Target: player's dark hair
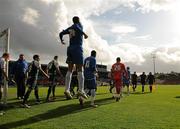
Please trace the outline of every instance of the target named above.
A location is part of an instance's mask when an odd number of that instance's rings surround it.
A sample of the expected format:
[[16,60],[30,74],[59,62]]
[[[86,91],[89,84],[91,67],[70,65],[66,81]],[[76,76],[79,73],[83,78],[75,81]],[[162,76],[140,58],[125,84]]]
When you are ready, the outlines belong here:
[[54,59],[57,60],[58,58],[58,56],[54,56]]
[[3,53],[2,57],[6,57],[9,56],[9,53]]
[[78,16],[74,16],[72,20],[74,24],[75,23],[80,23],[80,20]]
[[39,55],[34,55],[33,58],[34,60],[39,58]]
[[127,67],[128,71],[130,68],[131,67]]
[[20,54],[19,57],[24,56],[24,54]]
[[120,57],[117,57],[116,60],[117,62],[121,61]]
[[91,56],[96,57],[96,51],[94,50],[91,51]]

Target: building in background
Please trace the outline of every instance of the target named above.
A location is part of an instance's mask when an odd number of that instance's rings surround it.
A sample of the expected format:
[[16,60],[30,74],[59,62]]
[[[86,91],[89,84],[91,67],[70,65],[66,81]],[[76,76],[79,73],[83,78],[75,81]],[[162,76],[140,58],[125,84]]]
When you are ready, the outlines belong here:
[[[108,76],[109,70],[108,72],[107,67],[108,66],[104,65],[97,64],[98,76],[99,74],[98,81],[98,85],[103,85],[107,84],[109,80]],[[65,76],[68,69],[68,68],[64,66],[60,66],[60,70],[63,76],[63,78],[60,78],[59,76],[59,85],[64,85],[65,81]],[[48,85],[49,81],[47,80],[50,80],[45,77],[41,75],[43,74],[41,73],[40,73],[38,81],[38,85],[44,85],[44,86]],[[16,62],[14,61],[9,61],[9,76],[12,77],[13,77],[12,71],[14,63]],[[46,70],[47,66],[47,64],[40,64],[43,66],[41,66],[43,70]]]

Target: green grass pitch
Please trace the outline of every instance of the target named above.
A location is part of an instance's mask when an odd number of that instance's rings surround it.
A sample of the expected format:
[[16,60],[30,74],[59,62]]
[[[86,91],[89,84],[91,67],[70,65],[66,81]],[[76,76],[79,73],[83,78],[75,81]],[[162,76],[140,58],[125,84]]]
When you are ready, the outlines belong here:
[[39,88],[40,96],[42,100],[42,104],[38,105],[34,105],[34,95],[33,91],[29,100],[32,105],[31,109],[20,108],[19,104],[20,101],[15,99],[16,95],[16,88],[9,88],[9,99],[8,97],[9,107],[5,111],[4,115],[0,117],[0,129],[9,129],[13,128],[18,129],[180,129],[180,86],[178,85],[173,86],[169,85],[167,86],[159,85],[153,93],[148,93],[148,88],[146,85],[146,93],[144,94],[141,93],[141,88],[139,85],[136,93],[132,93],[128,97],[125,93],[123,98],[120,102],[116,102],[112,98],[112,94],[109,93],[109,87],[98,87],[96,102],[99,106],[98,108],[93,108],[89,106],[89,99],[85,104],[84,108],[80,107],[77,99],[69,100],[65,100],[63,93],[64,88],[58,86],[56,92],[57,98],[55,102],[47,103],[43,102],[46,96],[47,92],[47,88]]

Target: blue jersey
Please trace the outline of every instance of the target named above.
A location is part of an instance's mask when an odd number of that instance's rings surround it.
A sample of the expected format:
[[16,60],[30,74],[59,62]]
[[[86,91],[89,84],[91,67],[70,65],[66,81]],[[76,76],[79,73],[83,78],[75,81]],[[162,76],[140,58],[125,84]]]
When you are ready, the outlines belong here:
[[19,60],[17,61],[16,62],[14,67],[14,71],[13,69],[15,75],[17,75],[15,76],[23,75],[27,72],[28,68],[28,63],[24,60]]
[[84,76],[86,80],[96,79],[95,78],[96,65],[96,61],[95,57],[89,56],[91,57],[86,58],[84,62]]
[[59,35],[61,41],[63,41],[63,35],[69,34],[70,40],[70,46],[76,45],[81,46],[82,46],[83,38],[83,26],[79,23],[75,24],[74,24],[70,27],[65,30],[62,31]]
[[123,78],[123,83],[125,84],[129,84],[130,83],[130,79],[131,75],[129,70],[127,70],[127,77],[128,77],[127,79],[124,75]]

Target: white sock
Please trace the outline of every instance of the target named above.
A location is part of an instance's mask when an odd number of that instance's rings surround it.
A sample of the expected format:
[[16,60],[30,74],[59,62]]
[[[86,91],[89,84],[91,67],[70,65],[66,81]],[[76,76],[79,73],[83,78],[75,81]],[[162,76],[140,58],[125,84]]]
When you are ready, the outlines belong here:
[[68,71],[66,74],[65,83],[65,92],[70,92],[70,85],[72,76],[72,72]]
[[87,95],[89,91],[89,90],[90,89],[86,89],[84,90]]
[[91,105],[94,105],[95,97],[96,94],[95,89],[92,89],[91,92]]
[[84,76],[83,72],[78,72],[77,78],[78,78],[79,91],[83,93],[84,93]]

